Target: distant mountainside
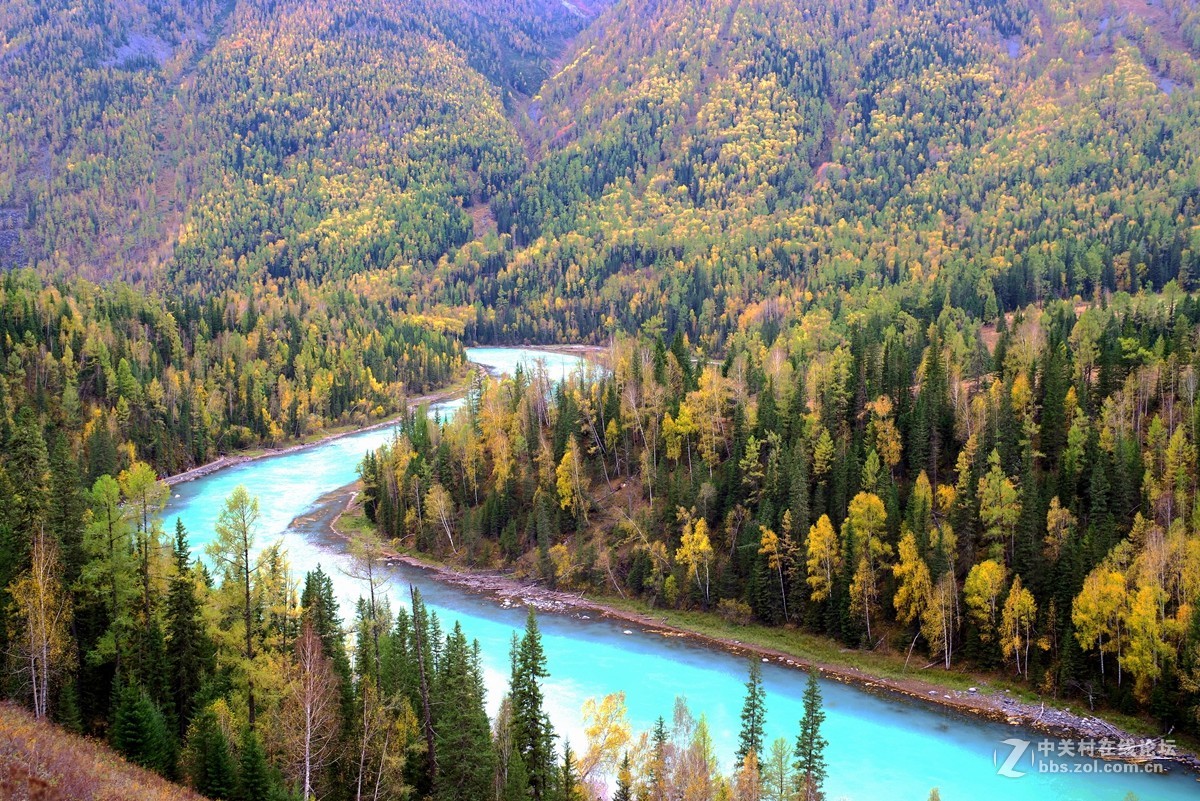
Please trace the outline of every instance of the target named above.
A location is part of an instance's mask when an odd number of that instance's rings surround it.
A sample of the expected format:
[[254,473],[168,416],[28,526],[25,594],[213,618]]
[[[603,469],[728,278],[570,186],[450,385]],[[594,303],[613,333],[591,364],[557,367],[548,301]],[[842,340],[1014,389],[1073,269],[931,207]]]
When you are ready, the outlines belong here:
[[345,284],[361,274],[393,304],[459,320],[472,338],[497,341],[595,338],[617,328],[682,329],[715,349],[738,324],[802,307],[807,293],[897,285],[905,298],[937,295],[983,318],[1041,297],[1191,282],[1195,272],[1198,132],[1196,94],[1200,17],[1195,0],[1136,2],[848,2],[799,5],[771,0],[625,0],[621,3],[485,2],[354,3],[283,0],[139,6],[6,3],[0,74],[9,110],[0,129],[0,254],[7,267],[32,263],[48,274],[120,277],[185,288],[195,297],[277,281]]
[[479,337],[548,339],[583,336],[605,329],[682,329],[716,350],[738,326],[804,309],[811,293],[891,289],[905,303],[943,300],[984,319],[1039,298],[1163,285],[1173,278],[1193,287],[1197,268],[1198,137],[1196,88],[1200,19],[1196,2],[848,2],[812,4],[749,0],[704,3],[629,0],[598,21],[579,41],[570,60],[535,97],[534,164],[494,205],[501,230],[514,236],[453,255],[437,274],[449,302],[488,308],[505,299],[504,309],[478,321]]
[[322,274],[333,259],[343,273],[435,258],[468,238],[472,225],[463,203],[492,193],[522,170],[517,134],[504,116],[503,104],[538,87],[566,42],[587,23],[599,5],[520,0],[513,2],[311,2],[307,0],[132,4],[102,2],[86,5],[5,0],[0,31],[0,85],[7,113],[0,119],[0,263],[7,268],[33,263],[46,273],[145,279],[158,284],[177,267],[183,278],[227,283],[252,270]]

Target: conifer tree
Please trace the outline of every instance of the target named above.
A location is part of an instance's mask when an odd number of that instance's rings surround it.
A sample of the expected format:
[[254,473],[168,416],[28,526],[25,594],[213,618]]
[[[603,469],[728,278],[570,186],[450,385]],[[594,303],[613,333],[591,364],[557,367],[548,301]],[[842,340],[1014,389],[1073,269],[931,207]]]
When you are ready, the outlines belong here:
[[466,798],[485,798],[491,791],[495,761],[488,720],[484,705],[482,681],[477,659],[468,645],[460,624],[456,621],[441,661],[436,689],[437,716],[435,726],[439,759],[439,769],[435,784],[437,798],[449,801]]
[[197,792],[211,799],[232,799],[237,788],[235,764],[231,755],[228,743],[222,731],[216,715],[212,710],[205,710],[196,716],[189,731],[188,742],[188,774],[192,785]]
[[540,683],[548,674],[535,612],[530,608],[524,634],[513,649],[510,688],[513,709],[512,714],[513,739],[527,772],[532,799],[539,801],[548,798],[552,787],[554,757],[552,748],[553,734],[549,721],[543,709],[543,695]]
[[272,801],[275,790],[275,783],[261,743],[254,729],[248,726],[243,729],[241,741],[237,788],[233,801]]
[[175,572],[170,581],[166,606],[167,650],[170,678],[170,687],[178,735],[182,737],[186,733],[192,717],[194,699],[212,668],[213,648],[204,627],[192,569],[186,531],[181,520],[177,518],[174,545]]
[[763,745],[765,714],[766,710],[764,690],[761,675],[761,664],[757,659],[751,658],[749,668],[749,676],[746,686],[746,693],[741,715],[741,728],[736,756],[739,764],[744,761],[747,755],[753,753],[757,759],[761,759]]
[[623,756],[618,770],[614,792],[612,797],[612,801],[634,801],[632,789],[632,773],[628,751]]
[[113,747],[134,763],[167,776],[173,773],[174,744],[162,712],[143,689],[134,685],[126,685],[118,694],[110,737]]
[[810,671],[803,698],[803,714],[799,724],[800,730],[795,746],[793,767],[800,801],[821,801],[824,797],[822,788],[826,775],[826,764],[824,754],[827,742],[821,735],[820,730],[825,717],[820,689],[815,671]]

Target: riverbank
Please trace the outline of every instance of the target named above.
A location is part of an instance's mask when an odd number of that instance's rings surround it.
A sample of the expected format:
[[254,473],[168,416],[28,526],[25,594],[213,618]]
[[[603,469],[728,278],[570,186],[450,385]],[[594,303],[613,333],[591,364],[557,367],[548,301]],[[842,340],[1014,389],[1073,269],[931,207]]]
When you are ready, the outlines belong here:
[[[639,602],[558,591],[504,572],[465,569],[435,561],[423,555],[385,547],[385,558],[389,565],[402,564],[428,572],[439,581],[494,600],[504,606],[525,606],[544,612],[581,619],[606,618],[650,634],[691,640],[704,646],[798,670],[817,669],[824,677],[873,692],[900,696],[962,714],[1031,729],[1050,737],[1063,739],[1143,743],[1152,738],[1093,715],[1081,713],[1034,698],[1027,690],[997,687],[991,678],[958,672],[938,672],[928,679],[903,673],[869,653],[841,647],[831,641],[787,629],[755,625],[735,626],[710,613],[653,609]],[[357,485],[351,485],[324,496],[317,505],[337,513],[319,516],[329,523],[327,534],[344,541],[353,534],[372,533],[356,506]],[[1173,759],[1162,759],[1200,775],[1200,758],[1181,749]]]
[[[226,455],[186,471],[162,479],[169,487],[200,478],[233,466],[266,458],[282,456],[322,445],[353,435],[393,426],[405,418],[401,413],[380,421],[363,426],[354,424],[339,429],[323,431],[313,435],[312,439],[305,439],[280,448],[260,448]],[[421,396],[407,401],[410,409],[426,403],[435,403],[453,399],[466,390],[465,382],[460,382],[463,386]]]
[[[356,434],[393,426],[405,418],[399,413],[382,420],[365,425],[352,424],[315,433],[311,436],[278,448],[254,448],[221,456],[204,464],[164,478],[166,485],[172,486],[194,480],[233,466],[261,459],[281,456],[325,444]],[[425,404],[433,404],[453,400],[465,394],[469,388],[471,376],[476,373],[487,371],[483,365],[469,363],[474,369],[469,371],[459,380],[449,387],[408,399],[407,404],[409,410]],[[591,347],[587,346],[561,346],[566,347]]]
[[[383,420],[365,425],[352,424],[319,432],[285,446],[276,448],[253,448],[222,455],[206,463],[170,476],[164,477],[163,482],[171,486],[201,478],[223,469],[260,459],[281,456],[325,444],[351,435],[393,426],[403,419],[404,415],[398,413]],[[467,393],[472,375],[479,373],[495,375],[486,365],[473,362],[467,362],[472,368],[458,381],[446,388],[407,399],[409,410],[425,404],[434,404],[457,399]],[[531,347],[531,349],[551,353],[573,355],[600,363],[607,349],[601,346],[581,344],[566,344]]]

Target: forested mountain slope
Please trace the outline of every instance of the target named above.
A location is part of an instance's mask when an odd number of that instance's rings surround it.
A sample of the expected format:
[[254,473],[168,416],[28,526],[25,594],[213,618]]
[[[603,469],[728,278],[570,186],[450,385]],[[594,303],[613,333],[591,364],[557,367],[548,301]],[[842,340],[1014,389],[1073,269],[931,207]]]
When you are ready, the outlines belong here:
[[770,297],[773,315],[804,309],[810,293],[885,287],[908,302],[949,302],[982,318],[1046,297],[1161,286],[1174,277],[1190,288],[1195,270],[1197,13],[1194,3],[1158,5],[1090,3],[844,3],[796,8],[785,3],[744,0],[738,3],[625,3],[582,39],[573,60],[541,90],[539,158],[526,176],[493,204],[505,239],[469,248],[449,258],[438,272],[454,305],[477,300],[478,337],[555,339],[647,325],[654,330],[683,328],[716,351],[727,333],[765,313],[757,304]]
[[[31,264],[37,277],[10,274],[0,295],[12,410],[33,397],[100,442],[131,440],[164,471],[204,461],[232,447],[302,435],[331,424],[365,420],[397,409],[403,396],[448,383],[463,367],[456,315],[423,314],[411,278],[472,237],[476,223],[469,212],[521,175],[525,149],[504,110],[549,72],[550,60],[587,21],[594,7],[541,3],[248,2],[142,7],[6,2],[0,53],[0,84],[7,100],[0,143],[0,259],[7,270]],[[108,283],[113,278],[134,283],[135,291]]]

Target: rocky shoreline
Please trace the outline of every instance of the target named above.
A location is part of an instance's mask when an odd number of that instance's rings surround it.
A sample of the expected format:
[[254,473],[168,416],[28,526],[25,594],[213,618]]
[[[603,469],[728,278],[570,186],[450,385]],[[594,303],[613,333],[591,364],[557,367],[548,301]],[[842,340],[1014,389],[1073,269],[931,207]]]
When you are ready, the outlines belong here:
[[[801,660],[780,650],[687,630],[650,615],[625,610],[581,594],[558,591],[501,572],[467,570],[436,563],[411,553],[389,549],[385,551],[388,566],[402,564],[429,572],[439,580],[478,595],[492,598],[502,605],[530,607],[541,612],[570,616],[578,619],[607,618],[659,636],[686,638],[710,647],[799,670],[816,669],[826,678],[875,692],[897,695],[959,713],[1033,730],[1048,737],[1079,741],[1144,742],[1149,738],[1137,736],[1099,718],[1044,704],[1023,702],[1004,691],[991,690],[983,683],[966,691],[952,690],[918,679],[882,679],[853,667]],[[345,541],[346,536],[336,528],[342,514],[349,508],[358,492],[352,485],[323,497],[318,504],[338,508],[337,514],[329,517],[329,534]],[[1102,758],[1132,762],[1159,761],[1181,767],[1200,776],[1200,757],[1180,751],[1169,757],[1146,758],[1113,753]]]

